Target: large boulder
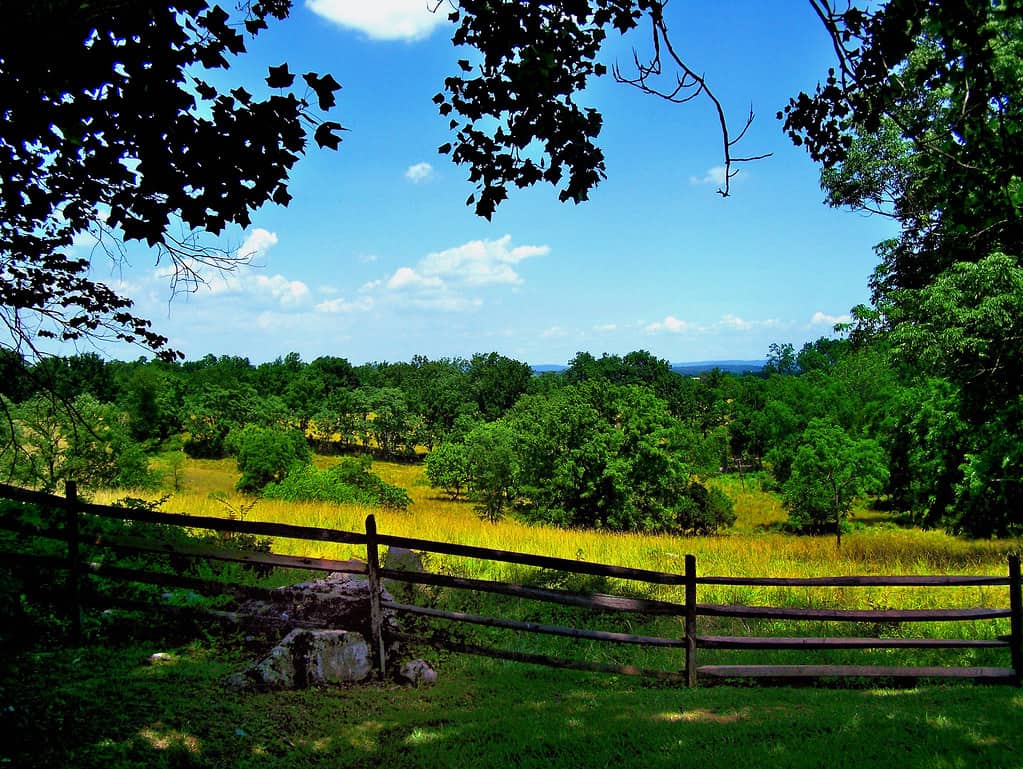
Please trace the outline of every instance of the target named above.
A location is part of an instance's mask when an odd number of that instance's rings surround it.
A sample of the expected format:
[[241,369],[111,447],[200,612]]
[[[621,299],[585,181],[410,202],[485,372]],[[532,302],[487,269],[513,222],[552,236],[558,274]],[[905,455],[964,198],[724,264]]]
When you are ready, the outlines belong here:
[[233,690],[295,689],[318,685],[359,682],[369,677],[372,671],[370,651],[365,639],[360,633],[343,630],[316,630],[295,628],[264,659],[229,677],[226,683]]
[[[265,618],[271,626],[288,625],[354,631],[366,639],[373,637],[370,613],[370,592],[368,580],[362,576],[331,572],[325,579],[281,587],[272,591],[270,600],[253,600],[245,602],[238,609],[239,613],[255,618]],[[398,652],[397,640],[398,624],[393,611],[384,609],[382,615],[382,629],[388,659]],[[394,600],[386,589],[381,588],[381,598],[386,601]]]

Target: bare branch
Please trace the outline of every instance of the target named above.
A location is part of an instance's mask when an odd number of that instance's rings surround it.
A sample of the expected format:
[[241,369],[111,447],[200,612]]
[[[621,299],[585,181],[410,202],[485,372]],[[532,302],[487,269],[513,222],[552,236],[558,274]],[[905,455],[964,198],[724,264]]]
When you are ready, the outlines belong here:
[[[731,150],[744,137],[754,120],[754,112],[752,106],[741,130],[734,136],[730,130],[721,102],[708,85],[704,76],[699,74],[684,62],[673,46],[666,23],[659,12],[652,12],[650,17],[653,53],[649,63],[641,62],[637,53],[633,50],[633,64],[637,73],[631,77],[624,76],[616,63],[611,71],[616,81],[675,104],[684,104],[704,95],[710,101],[717,114],[721,132],[724,167],[724,184],[717,191],[723,197],[730,196],[730,182],[739,172],[735,164],[765,159],[774,153],[766,153],[748,156],[735,156]],[[673,88],[663,89],[653,82],[653,78],[662,75],[662,49],[666,51],[676,68]]]

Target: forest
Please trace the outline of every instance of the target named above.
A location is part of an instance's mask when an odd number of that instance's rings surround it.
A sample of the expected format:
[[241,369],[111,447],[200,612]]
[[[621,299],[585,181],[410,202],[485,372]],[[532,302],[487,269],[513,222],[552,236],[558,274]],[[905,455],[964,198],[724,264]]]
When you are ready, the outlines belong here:
[[[527,364],[493,352],[462,358],[354,365],[342,357],[319,357],[307,364],[297,353],[256,365],[243,358],[209,355],[196,361],[108,361],[92,353],[30,363],[15,354],[5,355],[2,390],[5,413],[3,467],[8,480],[50,491],[72,478],[87,488],[172,489],[185,458],[235,458],[240,476],[237,491],[268,498],[408,506],[407,493],[378,479],[370,468],[370,458],[424,463],[429,483],[454,499],[471,499],[479,516],[494,522],[508,515],[528,522],[598,530],[706,534],[725,530],[735,520],[730,498],[710,481],[723,474],[747,477],[779,496],[789,515],[788,532],[840,535],[854,501],[863,498],[906,523],[977,537],[1019,535],[1019,509],[1011,504],[1019,484],[998,476],[1015,442],[999,424],[971,425],[962,393],[952,382],[919,369],[894,365],[886,344],[846,335],[803,345],[771,344],[763,371],[740,376],[715,370],[685,377],[646,350],[619,355],[578,353],[563,371],[537,374]],[[329,471],[315,469],[313,453],[348,457]],[[160,455],[163,475],[150,467]]]

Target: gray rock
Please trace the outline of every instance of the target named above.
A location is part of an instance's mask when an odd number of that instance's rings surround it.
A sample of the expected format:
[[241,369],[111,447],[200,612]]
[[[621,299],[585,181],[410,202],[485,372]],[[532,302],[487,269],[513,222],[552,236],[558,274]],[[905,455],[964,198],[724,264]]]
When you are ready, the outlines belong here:
[[[369,639],[372,635],[369,582],[360,576],[341,573],[331,573],[325,579],[276,588],[269,601],[255,600],[245,602],[237,609],[240,614],[272,620],[274,626],[291,624],[354,631]],[[385,609],[383,613],[383,634],[388,657],[398,652],[396,636],[399,629],[394,612]],[[386,589],[381,589],[381,599],[388,601],[394,600]]]
[[237,691],[260,689],[296,689],[319,685],[358,682],[368,678],[372,670],[368,645],[360,633],[341,630],[315,630],[295,628],[271,651],[267,657],[244,670],[229,676],[225,683],[228,688]]
[[[385,551],[381,563],[383,568],[392,570],[419,573],[424,572],[424,565],[422,555],[415,551],[409,549],[397,547],[391,547]],[[384,588],[396,597],[400,603],[416,603],[415,598],[418,585],[389,579],[384,579],[383,584]]]
[[405,663],[401,668],[399,672],[399,678],[415,686],[432,684],[436,683],[437,678],[437,674],[427,662],[421,659],[416,659]]

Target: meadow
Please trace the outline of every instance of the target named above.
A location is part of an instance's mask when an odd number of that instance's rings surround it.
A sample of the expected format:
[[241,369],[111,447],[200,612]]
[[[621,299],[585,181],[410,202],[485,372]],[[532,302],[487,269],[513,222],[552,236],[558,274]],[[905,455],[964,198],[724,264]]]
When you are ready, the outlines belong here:
[[[69,649],[60,645],[24,650],[0,660],[1,727],[9,737],[0,743],[0,764],[23,767],[437,767],[729,767],[899,767],[903,769],[1023,768],[1023,696],[1017,688],[948,684],[896,689],[873,686],[789,688],[717,686],[688,689],[642,679],[558,670],[423,650],[440,675],[437,685],[415,689],[388,682],[296,692],[235,694],[225,691],[222,680],[256,653],[243,637],[199,630],[191,640],[146,627],[141,632]],[[257,501],[247,518],[360,530],[367,513],[375,513],[383,532],[665,570],[680,568],[684,553],[697,553],[704,573],[806,575],[889,573],[1004,573],[1004,554],[1019,542],[962,540],[939,533],[903,529],[866,508],[853,514],[860,521],[836,553],[834,538],[795,537],[773,530],[785,512],[751,481],[725,480],[740,517],[734,529],[713,538],[626,535],[529,527],[507,520],[494,524],[479,520],[469,503],[452,502],[424,484],[419,466],[376,463],[376,472],[408,489],[415,503],[405,512]],[[237,475],[233,461],[189,461],[165,510],[222,516],[252,500],[229,492]],[[831,599],[806,590],[768,595],[749,588],[746,595],[726,596],[754,603],[771,598],[802,606],[830,601],[876,605],[897,598],[886,593],[842,591]],[[558,579],[552,574],[497,573],[491,565],[453,560],[428,566],[466,574],[538,582]],[[1003,604],[1005,590],[954,589],[942,594],[945,604]],[[360,555],[352,549],[277,540],[273,550],[337,557]],[[572,622],[565,610],[532,607],[528,618]],[[548,652],[547,641],[518,641],[505,635],[504,646]],[[928,596],[903,588],[897,605],[923,605]],[[578,643],[568,654],[597,657],[615,654]],[[629,591],[629,584],[582,584],[584,588]],[[656,661],[661,668],[681,663],[676,651]],[[613,629],[626,629],[626,620],[596,616]],[[99,493],[94,501],[107,502],[123,494]],[[509,608],[483,601],[473,609]],[[1005,632],[993,626],[979,633]]]
[[[406,512],[359,506],[255,500],[231,491],[238,476],[233,460],[188,460],[177,492],[164,504],[167,511],[216,516],[247,508],[246,518],[363,532],[366,516],[372,512],[382,533],[668,572],[683,572],[685,554],[696,554],[700,575],[810,577],[852,575],[1006,574],[1006,553],[1020,549],[1018,540],[966,540],[942,532],[900,527],[891,518],[861,505],[852,515],[853,526],[838,550],[833,536],[796,536],[779,530],[787,515],[776,495],[763,491],[757,478],[721,477],[714,479],[735,501],[737,516],[735,527],[713,537],[691,537],[562,529],[524,524],[508,517],[496,523],[480,519],[470,502],[452,500],[426,483],[422,465],[376,462],[373,469],[389,482],[407,489],[414,502]],[[933,589],[901,587],[839,588],[703,586],[697,599],[703,603],[870,609],[1008,606],[1006,588],[970,587]],[[428,569],[472,578],[500,580],[532,585],[617,593],[684,602],[683,588],[567,575],[526,567],[441,555],[429,555]],[[418,597],[451,608],[539,621],[578,622],[574,610],[449,591]],[[843,624],[756,622],[703,618],[700,632],[776,635],[872,634],[875,628]],[[942,623],[884,628],[889,633],[989,638],[1008,633],[1008,620],[969,623]],[[274,552],[338,559],[365,558],[362,547],[279,539],[272,544]],[[940,654],[873,652],[880,664],[928,664],[943,664]],[[649,618],[641,629],[648,634],[679,635],[678,619]],[[1006,665],[997,652],[975,652],[961,656],[956,664]],[[628,661],[663,668],[663,652],[628,650]],[[550,653],[551,640],[541,636],[515,640],[517,650]],[[623,649],[596,645],[586,648],[587,654],[606,661],[623,662]],[[821,661],[868,664],[869,653],[821,653]],[[609,630],[639,629],[637,621],[612,615],[599,618]],[[751,661],[747,652],[710,653],[708,662]],[[97,502],[113,501],[116,492],[96,495]],[[793,661],[782,652],[775,653],[777,662]],[[317,457],[321,466],[338,460],[330,457]],[[476,630],[466,640],[488,637]]]

